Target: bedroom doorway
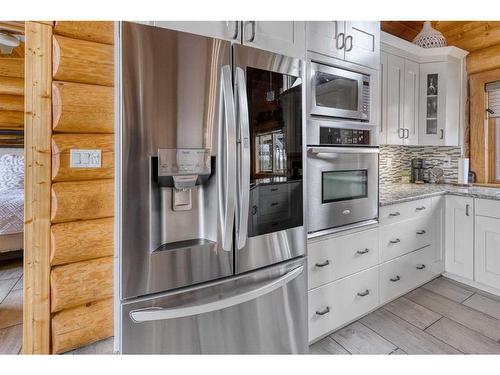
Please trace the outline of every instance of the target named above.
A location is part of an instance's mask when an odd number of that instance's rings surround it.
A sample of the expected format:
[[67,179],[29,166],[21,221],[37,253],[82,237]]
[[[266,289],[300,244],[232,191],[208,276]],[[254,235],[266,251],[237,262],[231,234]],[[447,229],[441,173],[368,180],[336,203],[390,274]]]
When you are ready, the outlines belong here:
[[25,55],[24,32],[24,22],[8,22],[0,21],[0,354],[17,354],[21,352],[22,346],[23,300],[23,252],[24,198],[24,61]]

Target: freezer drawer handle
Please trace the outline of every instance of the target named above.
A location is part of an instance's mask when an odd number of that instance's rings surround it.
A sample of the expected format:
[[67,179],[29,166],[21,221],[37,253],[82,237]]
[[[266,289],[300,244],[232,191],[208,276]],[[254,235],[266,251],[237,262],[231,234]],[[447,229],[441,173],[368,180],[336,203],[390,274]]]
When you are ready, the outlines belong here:
[[320,316],[324,315],[330,312],[330,308],[328,305],[326,308],[320,311],[316,311],[316,314]]
[[266,284],[237,295],[212,301],[205,303],[193,305],[194,304],[172,308],[152,307],[130,311],[129,315],[132,321],[136,323],[151,321],[174,319],[192,316],[211,312],[224,309],[233,306],[238,305],[263,296],[281,288],[299,276],[303,272],[304,266],[302,265],[282,276],[273,280]]

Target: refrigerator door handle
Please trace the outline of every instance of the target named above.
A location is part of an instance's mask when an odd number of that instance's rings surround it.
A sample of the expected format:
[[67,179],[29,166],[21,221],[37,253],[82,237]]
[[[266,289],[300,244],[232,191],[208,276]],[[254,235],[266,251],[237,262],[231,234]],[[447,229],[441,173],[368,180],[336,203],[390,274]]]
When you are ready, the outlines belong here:
[[302,265],[277,278],[272,280],[264,285],[251,289],[240,294],[200,304],[183,306],[172,308],[153,307],[134,310],[130,311],[129,316],[134,323],[182,318],[211,312],[224,309],[233,306],[238,305],[256,299],[281,288],[299,276],[304,271],[304,266]]
[[250,146],[249,123],[249,118],[247,94],[244,70],[237,66],[236,71],[236,92],[238,103],[239,137],[239,162],[238,175],[239,179],[238,194],[238,202],[237,235],[237,249],[245,248],[248,232],[249,198],[250,182]]
[[230,66],[224,65],[221,71],[221,105],[220,115],[224,122],[219,125],[218,138],[217,172],[219,217],[221,228],[221,246],[224,251],[232,251],[232,240],[235,209],[236,179],[236,120],[234,100],[231,77],[231,70]]

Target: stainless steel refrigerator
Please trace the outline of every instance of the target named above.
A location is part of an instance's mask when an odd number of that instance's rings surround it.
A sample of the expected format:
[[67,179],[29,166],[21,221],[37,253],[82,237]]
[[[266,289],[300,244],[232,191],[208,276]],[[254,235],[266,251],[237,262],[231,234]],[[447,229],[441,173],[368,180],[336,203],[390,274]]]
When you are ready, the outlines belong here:
[[132,353],[307,353],[306,231],[303,220],[303,173],[304,157],[302,115],[303,93],[301,60],[221,40],[145,25],[122,22],[119,29],[119,78],[120,136],[119,201],[120,349],[123,354]]

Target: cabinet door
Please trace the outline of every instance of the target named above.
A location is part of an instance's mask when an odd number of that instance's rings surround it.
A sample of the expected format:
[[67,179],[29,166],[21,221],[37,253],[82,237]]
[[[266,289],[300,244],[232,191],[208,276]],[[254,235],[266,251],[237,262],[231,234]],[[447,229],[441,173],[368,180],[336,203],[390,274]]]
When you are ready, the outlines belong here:
[[402,104],[404,101],[404,76],[405,62],[403,58],[392,55],[388,55],[387,74],[387,111],[386,120],[387,144],[398,145],[403,143],[403,108]]
[[437,63],[428,63],[420,64],[420,93],[419,98],[420,102],[419,107],[419,145],[433,145],[437,146],[445,144],[446,118],[446,62],[439,62]]
[[154,21],[154,25],[156,26],[195,34],[209,37],[235,41],[241,41],[241,21]]
[[407,145],[418,145],[418,135],[419,131],[418,122],[418,113],[419,109],[418,105],[419,87],[419,64],[410,60],[405,60],[404,81],[404,104],[403,115],[404,139],[404,143]]
[[472,280],[474,268],[474,212],[473,198],[454,196],[446,196],[446,206],[445,259],[445,268],[447,272]]
[[373,68],[378,69],[380,62],[380,22],[376,21],[345,21],[345,60],[355,63]]
[[475,281],[495,288],[500,290],[500,219],[480,216],[476,216],[475,221]]
[[433,247],[432,256],[432,262],[431,267],[432,271],[438,274],[442,273],[444,270],[444,261],[445,257],[444,253],[445,249],[445,202],[446,196],[437,196],[432,198],[432,212],[433,230],[432,249]]
[[388,67],[388,54],[381,51],[380,58],[380,104],[381,112],[380,110],[379,144],[387,144],[387,99]]
[[243,44],[292,57],[304,58],[305,54],[305,22],[301,21],[245,21],[243,24]]
[[344,25],[344,21],[308,21],[306,26],[307,32],[307,50],[340,59],[344,59],[344,52],[343,45],[345,41]]

